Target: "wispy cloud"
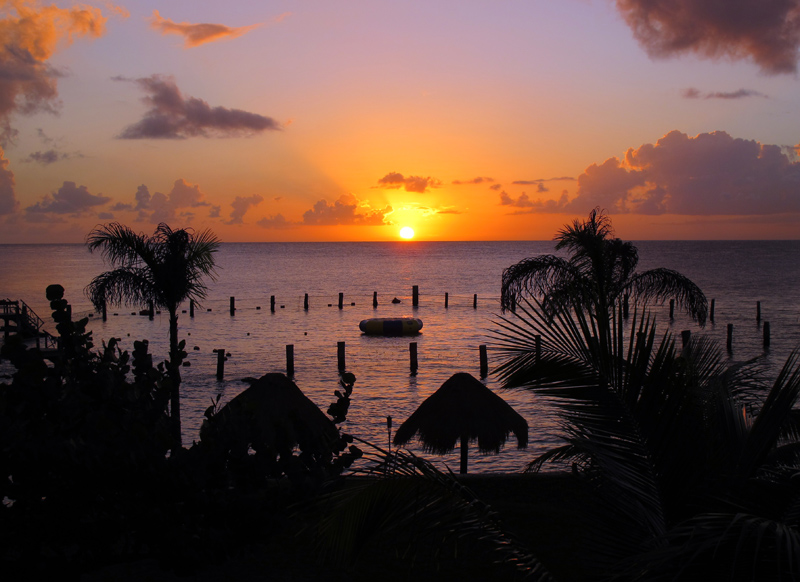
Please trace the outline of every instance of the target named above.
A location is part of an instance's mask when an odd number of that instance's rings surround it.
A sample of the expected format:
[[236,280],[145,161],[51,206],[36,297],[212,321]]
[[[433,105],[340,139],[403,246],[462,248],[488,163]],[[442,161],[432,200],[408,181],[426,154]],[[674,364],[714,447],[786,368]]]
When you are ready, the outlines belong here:
[[724,2],[710,2],[699,0],[616,0],[616,4],[637,40],[652,58],[666,58],[682,54],[693,53],[704,58],[749,59],[756,63],[764,72],[774,74],[797,72],[798,49],[800,45],[800,5],[797,0],[766,1],[762,0],[728,0]]
[[477,185],[485,183],[490,183],[494,182],[494,179],[490,177],[479,177],[481,176],[468,180],[456,180],[452,181],[452,185]]
[[397,172],[390,172],[378,180],[378,187],[397,189],[402,188],[409,192],[424,193],[430,188],[437,188],[441,186],[442,182],[436,178],[415,176],[410,176],[406,177],[402,174]]
[[692,87],[683,90],[681,93],[684,98],[691,99],[716,99],[733,100],[752,97],[768,98],[768,96],[760,92],[754,90],[742,89],[730,92],[719,92],[721,91],[702,93],[699,89]]
[[[161,16],[158,10],[154,10],[153,14],[149,21],[151,28],[159,32],[163,35],[172,34],[181,35],[184,39],[184,47],[189,48],[196,47],[209,42],[237,38],[264,24],[260,23],[241,27],[230,27],[222,24],[206,23],[193,23],[183,22],[177,23]],[[289,13],[279,16],[277,21],[283,20]]]
[[202,99],[182,95],[172,76],[153,75],[149,77],[136,79],[117,78],[113,80],[133,82],[147,94],[142,100],[149,108],[145,115],[140,121],[125,128],[118,137],[122,139],[183,139],[191,137],[237,137],[253,135],[268,130],[281,130],[281,125],[272,118],[236,109],[229,109],[222,107],[212,107]]

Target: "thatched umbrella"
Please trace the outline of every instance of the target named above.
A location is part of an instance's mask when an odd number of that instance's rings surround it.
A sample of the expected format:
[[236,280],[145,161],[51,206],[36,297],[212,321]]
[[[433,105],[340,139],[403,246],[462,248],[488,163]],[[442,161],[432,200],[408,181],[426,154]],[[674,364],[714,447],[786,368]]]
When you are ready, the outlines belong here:
[[215,415],[203,423],[201,430],[201,441],[212,441],[226,450],[239,455],[246,454],[250,447],[257,451],[262,448],[270,449],[277,455],[290,454],[295,445],[299,445],[302,450],[317,454],[329,453],[331,444],[338,436],[338,431],[333,423],[294,383],[281,373],[269,373],[258,379],[246,378],[251,386],[235,397]]
[[395,445],[402,446],[411,440],[417,433],[425,451],[444,455],[454,450],[457,443],[460,439],[461,459],[460,473],[467,473],[467,460],[468,442],[477,440],[479,449],[483,453],[498,453],[512,431],[517,440],[518,448],[526,448],[528,440],[528,423],[511,406],[468,373],[457,373],[450,378],[434,393],[425,400],[411,416],[398,428],[393,441]]

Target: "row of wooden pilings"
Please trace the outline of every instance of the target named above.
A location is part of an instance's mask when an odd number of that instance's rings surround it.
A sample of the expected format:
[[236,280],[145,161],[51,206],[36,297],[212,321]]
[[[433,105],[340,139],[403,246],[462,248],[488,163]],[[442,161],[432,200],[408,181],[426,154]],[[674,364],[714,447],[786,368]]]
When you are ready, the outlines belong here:
[[[418,361],[418,346],[417,342],[409,342],[409,365],[411,374],[415,376],[419,368]],[[488,353],[487,346],[483,344],[479,346],[480,372],[481,379],[488,377]],[[288,377],[294,377],[294,345],[289,343],[286,347],[286,373]],[[346,359],[345,354],[346,342],[340,340],[337,344],[337,367],[340,372],[344,372],[346,368]],[[224,364],[226,360],[226,351],[223,349],[217,349],[217,366],[216,375],[217,379],[221,381],[224,376]],[[536,336],[536,347],[537,359],[541,354],[541,340],[539,336]]]

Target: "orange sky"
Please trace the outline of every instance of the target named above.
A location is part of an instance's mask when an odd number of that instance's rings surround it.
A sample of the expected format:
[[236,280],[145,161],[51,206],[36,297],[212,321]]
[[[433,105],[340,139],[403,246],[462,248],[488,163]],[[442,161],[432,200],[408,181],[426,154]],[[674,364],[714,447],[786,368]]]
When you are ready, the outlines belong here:
[[[800,10],[793,2],[767,7],[757,0],[739,0],[736,11],[702,9],[702,0],[645,0],[533,2],[380,1],[230,2],[223,5],[187,1],[84,5],[0,0],[0,32],[7,41],[0,54],[0,242],[80,242],[96,224],[117,221],[149,233],[160,220],[176,227],[210,228],[225,241],[398,240],[401,226],[413,226],[417,240],[469,240],[550,239],[559,227],[598,206],[610,212],[618,235],[627,239],[796,238],[800,235],[800,163],[797,158],[800,99],[797,74]],[[761,20],[778,23],[769,30],[755,25]]]

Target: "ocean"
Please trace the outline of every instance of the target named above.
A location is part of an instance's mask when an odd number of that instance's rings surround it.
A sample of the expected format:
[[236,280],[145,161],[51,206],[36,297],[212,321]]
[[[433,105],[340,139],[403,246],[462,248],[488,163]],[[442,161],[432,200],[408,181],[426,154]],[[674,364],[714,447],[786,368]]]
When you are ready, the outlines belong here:
[[[391,434],[437,388],[455,372],[467,372],[479,377],[479,345],[492,344],[491,331],[497,328],[502,270],[527,257],[554,252],[553,241],[475,242],[414,242],[366,243],[224,243],[217,255],[218,279],[209,283],[209,297],[191,318],[187,312],[179,315],[180,336],[186,340],[191,366],[183,368],[182,411],[185,445],[197,439],[205,408],[221,393],[223,404],[246,387],[241,378],[286,371],[286,345],[294,345],[295,383],[324,410],[335,400],[333,392],[338,387],[337,344],[345,341],[346,368],[357,377],[345,431],[386,448]],[[640,270],[661,267],[674,269],[694,280],[715,304],[715,322],[700,328],[679,314],[670,322],[666,305],[656,309],[659,330],[678,334],[685,329],[713,337],[725,349],[727,324],[734,324],[731,359],[742,360],[762,355],[768,375],[775,376],[792,350],[800,345],[800,241],[639,241]],[[22,299],[48,323],[50,310],[43,291],[51,283],[63,284],[75,317],[89,316],[93,309],[82,291],[92,278],[108,268],[99,254],[90,254],[83,245],[3,245],[0,267],[0,298]],[[527,391],[503,391],[492,373],[484,381],[529,421],[529,447],[518,451],[513,436],[499,455],[478,455],[476,447],[470,451],[470,472],[517,472],[538,454],[559,444],[560,425],[546,402]],[[155,361],[168,357],[168,318],[164,312],[151,321],[131,306],[110,307],[106,323],[96,314],[89,320],[96,346],[111,337],[120,338],[123,349],[132,350],[133,340],[148,338]],[[422,333],[413,337],[376,337],[363,335],[357,326],[363,318],[412,315],[424,321]],[[443,456],[429,455],[413,444],[409,449],[457,472],[459,451]],[[217,348],[230,353],[222,382],[216,379]],[[409,372],[409,343],[417,343],[419,366],[416,375]],[[771,345],[765,352],[762,343],[764,322],[770,322]],[[412,286],[419,288],[419,307],[412,307]],[[489,350],[489,369],[499,364],[498,355]],[[0,376],[14,371],[6,362],[0,362]],[[230,298],[235,297],[236,314],[229,314]],[[761,304],[761,321],[756,321],[756,302]],[[392,432],[387,428],[387,416],[393,417]],[[309,295],[309,310],[304,309],[304,294]],[[275,311],[270,310],[270,296],[275,296]],[[378,307],[372,306],[377,291]]]

